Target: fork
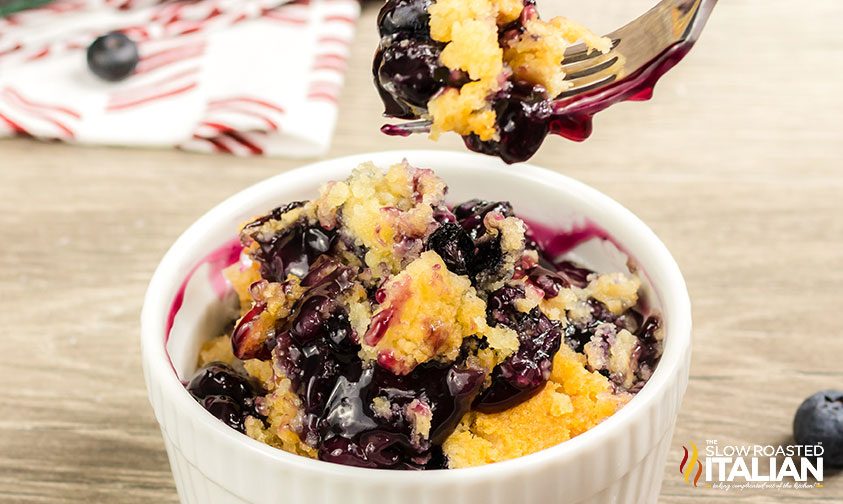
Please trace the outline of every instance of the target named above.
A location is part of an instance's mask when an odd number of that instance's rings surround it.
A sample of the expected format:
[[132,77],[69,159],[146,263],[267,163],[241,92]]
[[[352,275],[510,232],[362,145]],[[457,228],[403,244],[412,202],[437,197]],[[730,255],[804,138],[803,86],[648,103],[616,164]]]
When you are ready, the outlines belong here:
[[582,43],[567,49],[563,64],[567,79],[572,86],[556,98],[553,103],[554,115],[582,119],[581,131],[576,128],[556,132],[574,140],[581,140],[587,137],[591,130],[590,118],[596,113],[615,103],[626,100],[639,101],[650,99],[656,82],[689,52],[698,38],[718,0],[662,0],[645,14],[606,36],[612,41],[612,49],[606,53],[588,50]]
[[[566,51],[563,65],[570,87],[552,101],[554,115],[557,119],[553,127],[554,132],[572,140],[583,140],[590,135],[593,115],[615,103],[626,100],[639,101],[651,98],[653,88],[660,77],[678,63],[691,50],[718,0],[662,0],[646,13],[619,29],[606,35],[612,42],[612,48],[606,53],[591,51],[583,44],[574,45]],[[428,119],[387,126],[382,129],[385,133],[402,136],[429,131],[431,123]]]

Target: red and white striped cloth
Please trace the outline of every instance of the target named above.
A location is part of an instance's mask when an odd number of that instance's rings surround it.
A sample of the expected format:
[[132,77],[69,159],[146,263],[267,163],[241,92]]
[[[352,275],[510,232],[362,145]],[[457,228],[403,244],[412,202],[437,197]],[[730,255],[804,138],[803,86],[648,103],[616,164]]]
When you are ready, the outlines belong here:
[[[0,18],[0,137],[18,134],[78,143],[135,146],[172,146],[189,150],[252,155],[299,157],[319,155],[328,148],[336,120],[338,95],[342,86],[349,49],[359,11],[358,0],[56,0],[44,7]],[[113,30],[122,30],[138,42],[141,59],[135,75],[117,84],[98,80],[86,67],[86,47],[97,36]]]

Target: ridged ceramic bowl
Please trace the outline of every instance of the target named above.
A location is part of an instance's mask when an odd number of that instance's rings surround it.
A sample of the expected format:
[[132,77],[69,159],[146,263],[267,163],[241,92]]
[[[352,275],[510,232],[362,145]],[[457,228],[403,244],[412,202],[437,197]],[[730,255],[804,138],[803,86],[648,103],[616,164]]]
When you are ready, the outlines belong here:
[[[497,159],[453,152],[408,151],[366,154],[320,162],[270,178],[233,196],[204,215],[179,238],[163,258],[149,285],[142,315],[142,359],[150,401],[159,422],[181,502],[201,504],[233,503],[358,504],[553,504],[557,503],[642,504],[657,502],[675,421],[689,377],[691,316],[688,294],[677,264],[657,236],[631,212],[598,191],[557,173],[527,165],[505,166]],[[181,383],[195,371],[197,351],[203,340],[218,334],[230,314],[219,269],[233,259],[225,252],[243,221],[283,203],[314,197],[322,182],[345,178],[357,164],[370,160],[383,168],[406,157],[415,166],[432,168],[450,185],[449,203],[476,197],[511,201],[519,215],[559,229],[572,229],[586,222],[604,229],[613,239],[595,238],[578,246],[572,253],[592,269],[621,271],[631,259],[643,276],[646,302],[664,315],[665,351],[650,381],[625,407],[596,427],[560,445],[514,460],[475,468],[421,472],[405,472],[355,468],[300,457],[254,441],[211,416],[186,391]]]

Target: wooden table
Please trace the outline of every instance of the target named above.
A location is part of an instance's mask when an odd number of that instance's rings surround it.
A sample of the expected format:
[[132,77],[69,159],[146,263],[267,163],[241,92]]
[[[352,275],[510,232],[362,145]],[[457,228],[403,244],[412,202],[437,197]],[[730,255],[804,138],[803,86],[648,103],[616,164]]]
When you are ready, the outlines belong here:
[[[662,82],[652,103],[620,105],[598,117],[594,137],[581,145],[553,138],[533,161],[582,180],[619,200],[651,225],[671,249],[685,274],[694,304],[695,340],[690,384],[667,465],[662,501],[668,503],[843,502],[843,477],[827,471],[826,488],[803,491],[724,492],[686,487],[677,470],[683,444],[717,438],[722,443],[778,444],[790,442],[792,414],[803,398],[822,388],[843,388],[841,311],[843,274],[843,71],[839,68],[843,51],[843,4],[838,0],[814,0],[797,5],[791,0],[724,0],[716,9],[707,31],[691,56]],[[0,502],[176,502],[177,498],[158,428],[146,399],[139,359],[138,320],[145,286],[161,256],[181,231],[219,200],[263,178],[300,165],[300,161],[197,155],[178,152],[75,147],[19,139],[0,141],[0,312],[3,334],[0,338]],[[340,119],[330,156],[382,149],[409,148],[458,149],[459,140],[391,139],[378,135],[380,105],[369,76],[376,6],[368,5],[361,22],[340,107]]]

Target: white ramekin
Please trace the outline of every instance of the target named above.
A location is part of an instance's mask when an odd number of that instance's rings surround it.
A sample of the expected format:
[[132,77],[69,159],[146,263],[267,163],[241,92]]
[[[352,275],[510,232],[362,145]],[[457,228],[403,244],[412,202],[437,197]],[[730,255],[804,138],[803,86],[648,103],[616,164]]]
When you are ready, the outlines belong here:
[[[185,503],[233,503],[360,504],[507,503],[550,504],[555,503],[636,504],[657,502],[676,417],[687,384],[690,362],[691,309],[687,291],[678,266],[661,241],[642,221],[615,201],[593,189],[562,175],[529,165],[506,166],[495,158],[452,152],[408,151],[365,154],[320,162],[271,178],[232,196],[199,219],[175,243],[162,260],[149,285],[142,314],[142,360],[150,400],[161,429],[181,501]],[[179,328],[165,344],[169,311],[187,273],[211,251],[230,240],[244,220],[285,202],[313,197],[321,182],[343,178],[359,163],[370,160],[383,167],[406,157],[415,166],[434,168],[450,186],[450,203],[475,197],[510,200],[520,215],[551,225],[570,226],[587,219],[605,229],[642,270],[650,289],[649,302],[660,309],[664,317],[666,341],[663,357],[650,381],[628,405],[596,427],[571,440],[526,457],[477,468],[427,472],[384,471],[341,466],[296,456],[254,441],[217,421],[188,395],[174,369],[189,374],[200,339],[208,336],[207,320],[212,319],[216,296],[209,294],[210,286],[190,286],[185,293]],[[617,248],[593,243],[579,251],[586,262],[619,261]],[[168,351],[184,354],[171,362]]]

